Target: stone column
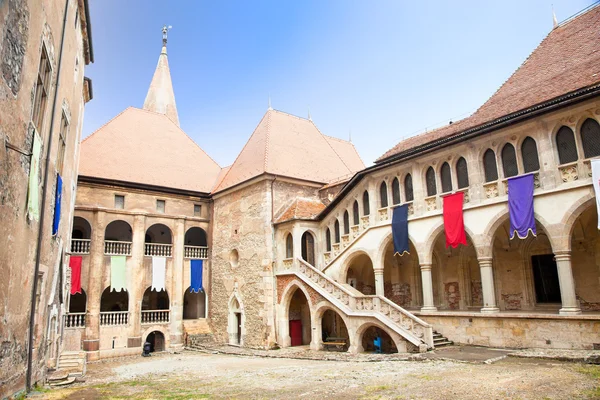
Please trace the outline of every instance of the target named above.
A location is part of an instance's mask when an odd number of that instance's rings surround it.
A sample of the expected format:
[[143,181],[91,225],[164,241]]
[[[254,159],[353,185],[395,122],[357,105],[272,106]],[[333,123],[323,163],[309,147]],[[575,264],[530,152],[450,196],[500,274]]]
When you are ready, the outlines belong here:
[[[294,224],[292,228],[293,244],[293,256],[294,260],[296,259],[300,259],[302,258],[301,249],[301,240],[302,236],[300,228],[298,224]],[[284,257],[285,255],[285,247],[284,248]],[[285,241],[284,244],[285,245]]]
[[170,295],[170,344],[171,348],[179,348],[183,347],[183,300],[184,292],[183,284],[184,252],[185,228],[183,219],[177,219],[175,225],[175,233],[173,242],[172,271],[172,291]]
[[432,264],[430,263],[424,263],[420,264],[422,281],[423,297],[423,306],[420,311],[428,312],[437,311],[437,309],[434,304],[433,295],[432,272],[431,274]]
[[480,268],[481,278],[483,297],[483,307],[481,310],[482,313],[495,313],[499,312],[496,302],[495,290],[493,274],[492,263],[492,257],[484,257],[478,259]]
[[375,291],[376,295],[381,296],[385,296],[384,291],[384,269],[379,269],[379,268],[374,270],[375,280]]
[[575,286],[572,273],[571,258],[570,251],[555,251],[555,258],[557,267],[562,303],[562,307],[558,313],[562,315],[577,315],[581,314],[581,310],[579,307],[576,297]]
[[132,230],[132,242],[131,255],[127,260],[127,288],[129,296],[129,324],[127,346],[129,348],[142,346],[141,307],[143,294],[146,288],[142,286],[148,281],[144,275],[145,269],[144,267],[145,259],[144,255],[145,249],[146,216],[142,215],[135,215]]

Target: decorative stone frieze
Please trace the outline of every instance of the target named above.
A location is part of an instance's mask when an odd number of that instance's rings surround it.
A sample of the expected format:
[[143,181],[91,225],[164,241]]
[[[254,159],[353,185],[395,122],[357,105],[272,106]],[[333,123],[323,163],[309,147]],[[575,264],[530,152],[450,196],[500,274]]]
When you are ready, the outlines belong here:
[[382,222],[389,220],[389,208],[385,207],[387,208],[382,208],[378,210],[378,219],[381,223]]
[[337,256],[339,254],[340,250],[340,244],[338,243],[336,243],[332,245],[332,249],[333,257]]
[[414,215],[414,205],[411,201],[409,204],[408,202],[408,215]]
[[432,211],[437,209],[437,200],[436,196],[433,196],[425,199],[426,205],[426,211]]
[[346,234],[341,236],[342,243],[342,247],[345,248],[349,245],[350,241],[350,234]]
[[351,238],[352,240],[356,238],[359,234],[360,227],[359,225],[355,225],[351,227],[350,232]]
[[577,180],[578,180],[578,171],[577,164],[576,162],[574,163],[568,164],[560,166],[559,169],[561,176],[562,181],[565,182],[571,182]]
[[488,183],[484,184],[484,189],[486,197],[487,198],[494,198],[499,196],[498,183],[499,182],[490,182],[492,183]]
[[361,218],[361,223],[363,230],[368,228],[370,224],[369,220],[369,216],[367,215],[362,217]]
[[293,258],[289,258],[282,260],[282,265],[284,270],[287,270],[292,268],[293,264]]

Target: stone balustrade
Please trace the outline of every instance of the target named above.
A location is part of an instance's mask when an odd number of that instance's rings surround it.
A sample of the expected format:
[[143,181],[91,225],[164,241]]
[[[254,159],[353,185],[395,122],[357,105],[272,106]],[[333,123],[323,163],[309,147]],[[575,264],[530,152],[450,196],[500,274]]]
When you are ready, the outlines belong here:
[[72,239],[71,241],[70,252],[72,254],[88,254],[90,253],[90,249],[91,241],[90,239]]
[[184,256],[185,258],[194,259],[207,259],[208,257],[208,247],[202,246],[190,246],[186,245],[185,247],[184,245]]
[[132,242],[119,241],[115,241],[105,240],[104,243],[104,255],[123,255],[130,256],[131,252]]
[[156,324],[169,323],[170,319],[170,310],[141,310],[141,324]]
[[112,326],[127,325],[129,321],[129,311],[115,311],[113,312],[100,312],[100,326]]
[[67,313],[64,317],[64,324],[63,326],[67,329],[84,328],[85,326],[85,320],[86,314],[85,312],[83,313]]
[[144,249],[145,247],[144,256],[172,257],[172,245],[170,244],[149,243],[145,243]]

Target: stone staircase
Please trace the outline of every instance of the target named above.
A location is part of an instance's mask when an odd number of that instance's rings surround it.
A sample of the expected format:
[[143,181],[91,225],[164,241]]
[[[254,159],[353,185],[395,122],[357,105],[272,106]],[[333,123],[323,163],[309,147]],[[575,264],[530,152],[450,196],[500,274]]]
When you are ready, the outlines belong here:
[[199,319],[183,320],[183,328],[185,332],[189,335],[203,334],[207,334],[211,333],[211,329],[209,325],[207,320],[203,318]]
[[86,353],[82,351],[63,351],[60,355],[58,362],[57,369],[48,374],[46,379],[50,386],[65,386],[74,383],[78,377],[84,376],[86,371]]
[[187,337],[187,341],[185,345],[188,348],[196,349],[201,350],[209,348],[215,345],[215,341],[212,333],[205,333],[201,334],[192,334]]
[[436,331],[433,331],[433,337],[434,347],[437,348],[454,345],[454,343],[440,333]]
[[359,295],[348,289],[303,260],[297,258],[289,269],[278,274],[293,274],[320,294],[331,303],[350,317],[367,317],[374,318],[414,346],[418,351],[422,352],[435,346],[432,327],[427,323],[383,296],[371,295]]

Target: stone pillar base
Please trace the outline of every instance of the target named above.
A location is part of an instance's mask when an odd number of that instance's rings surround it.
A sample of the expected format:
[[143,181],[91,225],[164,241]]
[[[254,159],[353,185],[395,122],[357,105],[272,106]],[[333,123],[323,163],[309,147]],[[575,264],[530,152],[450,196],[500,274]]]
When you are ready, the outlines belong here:
[[498,313],[500,311],[498,307],[485,307],[481,309],[480,312],[486,314]]
[[564,307],[566,308],[561,308],[559,311],[559,315],[581,315],[581,309],[580,309],[576,307]]
[[425,306],[421,308],[421,312],[436,312],[438,311],[437,307],[433,306]]

